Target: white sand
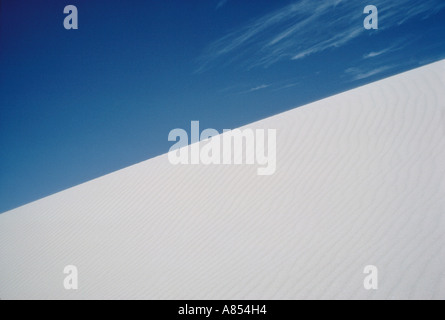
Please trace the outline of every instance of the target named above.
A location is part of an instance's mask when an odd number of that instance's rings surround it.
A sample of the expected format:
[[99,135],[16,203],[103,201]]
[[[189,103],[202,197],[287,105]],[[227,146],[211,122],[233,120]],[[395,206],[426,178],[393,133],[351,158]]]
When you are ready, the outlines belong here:
[[[299,108],[247,126],[251,128],[278,128],[277,173],[272,176],[256,176],[256,166],[172,166],[165,155],[144,162],[0,215],[0,298],[74,299],[81,298],[210,299],[286,299],[309,298],[400,299],[404,298],[445,299],[445,60]],[[379,267],[379,291],[366,291],[363,286],[363,269],[367,264]],[[66,291],[63,286],[65,265],[76,265],[79,270],[79,291]]]

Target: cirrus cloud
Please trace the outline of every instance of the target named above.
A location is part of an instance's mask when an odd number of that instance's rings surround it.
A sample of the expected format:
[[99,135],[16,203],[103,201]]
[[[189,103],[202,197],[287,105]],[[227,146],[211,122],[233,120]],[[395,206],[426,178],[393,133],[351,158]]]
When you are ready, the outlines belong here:
[[[363,22],[363,9],[368,3],[363,1],[329,0],[322,1],[300,0],[251,21],[210,44],[205,50],[199,59],[198,73],[218,64],[240,63],[248,69],[258,67],[267,67],[284,60],[300,60],[312,55],[329,49],[341,47],[364,33]],[[394,1],[374,0],[373,4],[379,8],[380,29],[385,29],[405,23],[415,17],[425,18],[445,8],[445,2],[441,0],[400,0]],[[371,52],[368,58],[374,56],[380,52]]]

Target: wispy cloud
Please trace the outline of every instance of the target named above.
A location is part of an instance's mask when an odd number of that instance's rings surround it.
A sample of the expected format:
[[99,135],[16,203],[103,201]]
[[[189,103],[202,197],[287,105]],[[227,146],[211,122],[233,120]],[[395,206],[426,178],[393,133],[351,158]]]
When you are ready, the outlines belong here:
[[428,58],[423,59],[417,62],[417,64],[421,66],[424,65],[428,64],[441,60],[445,59],[445,53],[441,53],[443,54],[438,54],[431,56]]
[[242,83],[226,87],[218,91],[219,93],[236,94],[245,94],[255,92],[266,89],[269,89],[274,92],[291,88],[295,87],[301,84],[305,77],[299,76],[285,79],[278,81],[270,82],[266,82],[260,85],[252,86],[252,84]]
[[250,89],[250,92],[252,92],[264,89],[269,87],[271,85],[264,84],[259,86],[258,86]]
[[[299,60],[309,56],[326,50],[343,46],[364,33],[363,22],[364,17],[363,12],[364,5],[362,1],[339,0],[326,0],[322,1],[304,0],[299,0],[273,12],[253,20],[236,30],[210,44],[200,58],[199,72],[216,64],[228,64],[236,62],[240,63],[247,68],[266,67],[283,60]],[[445,1],[441,0],[373,0],[373,4],[379,8],[380,29],[388,28],[402,24],[415,17],[425,18],[445,8]],[[384,51],[370,52],[369,58],[384,53]]]
[[223,7],[228,1],[229,0],[219,0],[217,4],[216,9],[217,10]]
[[251,88],[248,90],[241,92],[241,94],[250,93],[258,91],[263,90],[270,87],[272,85],[268,84],[264,84]]
[[297,83],[292,83],[281,86],[275,89],[274,91],[276,91],[292,88],[296,86],[300,85],[300,82],[295,82]]
[[373,58],[384,55],[386,54],[404,49],[407,45],[412,43],[413,38],[403,37],[397,41],[388,46],[388,47],[378,50],[371,51],[363,56],[363,59],[368,59]]
[[391,49],[389,48],[378,51],[372,51],[367,54],[366,54],[362,57],[365,59],[373,58],[379,56],[380,56],[387,53],[391,51]]
[[396,67],[395,65],[390,65],[386,66],[382,66],[377,68],[372,69],[354,68],[350,68],[345,71],[345,73],[352,77],[352,80],[360,80],[368,78],[382,73],[390,70]]

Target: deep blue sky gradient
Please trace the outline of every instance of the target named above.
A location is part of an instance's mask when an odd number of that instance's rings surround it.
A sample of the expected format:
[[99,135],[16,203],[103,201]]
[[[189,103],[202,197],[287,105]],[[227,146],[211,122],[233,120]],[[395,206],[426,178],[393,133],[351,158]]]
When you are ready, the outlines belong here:
[[[272,64],[253,67],[248,48],[255,48],[255,42],[247,43],[224,55],[210,58],[213,42],[226,38],[229,43],[233,34],[262,17],[299,1],[256,0],[252,1],[229,0],[219,7],[217,0],[126,1],[74,0],[1,0],[0,5],[0,213],[125,167],[167,152],[172,144],[167,141],[168,132],[175,128],[190,129],[190,121],[199,119],[202,128],[228,129],[237,127],[352,88],[445,58],[445,10],[441,9],[427,17],[417,16],[402,24],[385,28],[385,21],[380,21],[381,29],[368,31],[340,46],[327,49],[297,60],[284,58]],[[79,30],[64,30],[63,25],[63,8],[71,3],[79,9]],[[356,15],[343,17],[363,30],[363,8],[373,1],[356,1]],[[259,42],[264,37],[274,37],[274,26],[251,40]],[[364,60],[366,54],[390,48],[387,53]],[[306,28],[318,30],[320,21],[315,21]],[[295,48],[300,46],[298,37],[286,39],[294,42]],[[254,56],[263,53],[258,49]],[[369,77],[373,70],[379,72]]]

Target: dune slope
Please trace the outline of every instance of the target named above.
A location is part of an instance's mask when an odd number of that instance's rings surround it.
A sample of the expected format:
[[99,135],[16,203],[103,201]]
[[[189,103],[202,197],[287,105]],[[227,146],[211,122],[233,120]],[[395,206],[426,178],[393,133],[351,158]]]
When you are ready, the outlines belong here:
[[[86,299],[93,298],[116,299],[373,299],[445,299],[445,60],[430,65],[319,101],[246,126],[250,128],[277,128],[277,172],[271,176],[257,176],[256,166],[170,165],[166,154],[94,180],[0,215],[0,299]],[[63,269],[68,265],[76,265],[79,271],[79,290],[65,291]],[[364,290],[364,268],[372,264],[379,269],[379,290]]]

